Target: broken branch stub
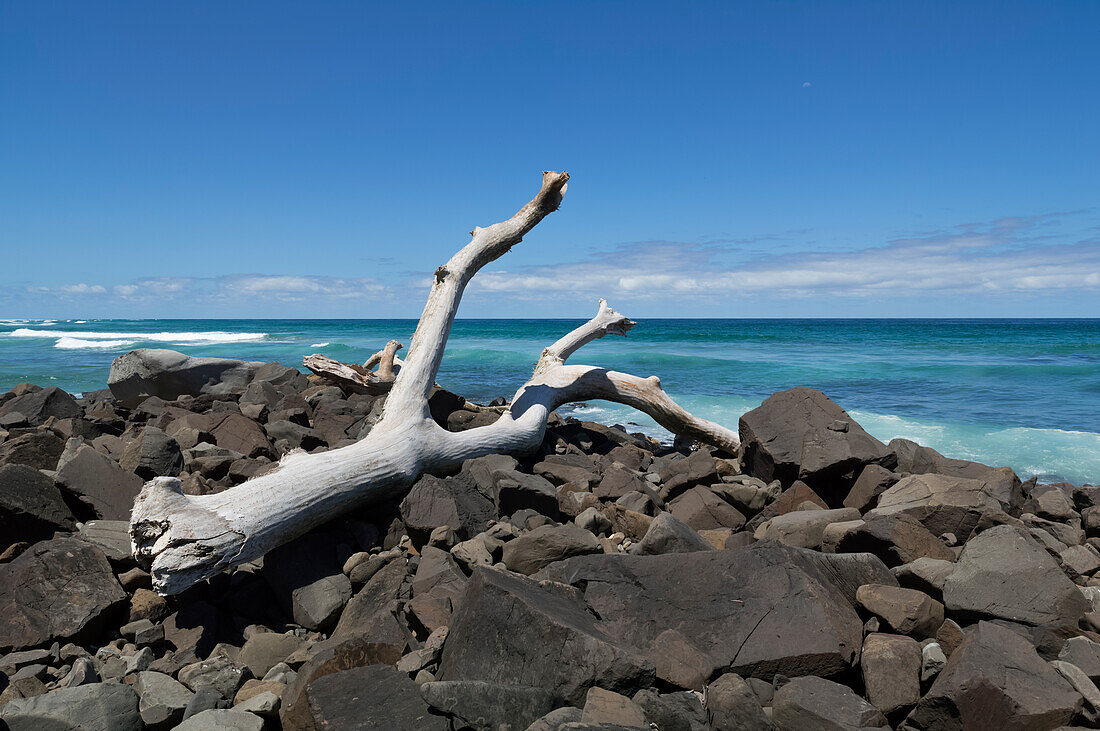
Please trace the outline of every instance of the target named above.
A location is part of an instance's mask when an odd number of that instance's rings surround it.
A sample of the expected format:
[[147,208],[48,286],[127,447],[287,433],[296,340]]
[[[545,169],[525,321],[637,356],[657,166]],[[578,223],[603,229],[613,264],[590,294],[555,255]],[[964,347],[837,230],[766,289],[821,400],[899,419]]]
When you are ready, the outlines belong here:
[[[427,403],[464,288],[480,268],[503,255],[548,214],[557,209],[567,188],[568,173],[545,172],[539,194],[508,220],[472,231],[472,240],[437,271],[407,357],[397,370],[379,423],[358,443],[323,453],[290,453],[273,470],[220,493],[198,496],[182,495],[178,478],[156,478],[145,485],[135,504],[130,529],[135,558],[150,569],[156,592],[174,594],[218,572],[249,561],[352,508],[393,498],[408,488],[421,473],[457,465],[464,460],[493,453],[522,454],[536,450],[542,442],[550,412],[568,402],[603,399],[629,405],[649,415],[668,430],[733,452],[739,446],[736,432],[687,413],[664,393],[656,377],[643,378],[592,366],[565,363],[582,345],[609,334],[623,335],[636,324],[601,301],[596,316],[545,349],[530,380],[519,388],[508,409],[492,424],[459,432],[448,432],[432,421]],[[395,367],[395,341],[378,354],[378,373],[315,356],[307,357],[306,366],[328,378],[341,377],[367,390],[383,382],[386,359]]]

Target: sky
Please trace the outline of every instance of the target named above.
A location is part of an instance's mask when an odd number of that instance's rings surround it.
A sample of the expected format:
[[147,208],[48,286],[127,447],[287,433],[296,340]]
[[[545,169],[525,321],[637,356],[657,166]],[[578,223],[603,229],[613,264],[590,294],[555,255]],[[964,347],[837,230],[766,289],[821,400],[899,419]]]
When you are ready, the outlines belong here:
[[433,270],[469,240],[469,230],[509,217],[537,191],[542,169],[570,171],[565,203],[507,255],[484,269],[468,288],[459,317],[588,317],[601,296],[632,317],[1099,317],[1100,306],[1100,2],[1070,2],[364,2],[10,2],[0,5],[0,317],[417,317]]

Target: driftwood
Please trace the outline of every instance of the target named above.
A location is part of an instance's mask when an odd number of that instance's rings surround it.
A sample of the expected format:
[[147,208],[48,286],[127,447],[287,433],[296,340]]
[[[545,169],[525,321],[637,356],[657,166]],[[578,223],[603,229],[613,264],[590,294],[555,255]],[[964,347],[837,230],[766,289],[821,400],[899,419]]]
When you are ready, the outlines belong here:
[[645,412],[670,431],[732,451],[739,445],[736,432],[687,413],[664,393],[657,377],[644,378],[587,365],[570,365],[565,362],[580,346],[608,334],[625,334],[635,323],[600,301],[596,316],[543,350],[531,379],[518,389],[509,407],[495,423],[461,432],[448,432],[433,421],[427,404],[464,288],[477,271],[509,250],[544,217],[557,209],[567,188],[568,173],[545,172],[539,193],[510,219],[472,231],[472,240],[434,273],[434,281],[407,356],[391,388],[379,423],[357,444],[319,454],[289,453],[274,470],[221,493],[199,496],[183,495],[177,478],[159,477],[145,484],[135,504],[130,527],[134,556],[151,571],[155,591],[174,594],[220,571],[251,560],[350,509],[400,495],[423,472],[450,467],[472,458],[494,453],[530,453],[541,445],[549,414],[568,402],[602,399],[626,404]]
[[[398,341],[390,340],[384,349],[372,355],[362,366],[343,363],[320,354],[314,354],[303,357],[303,365],[317,375],[351,392],[379,395],[389,392],[400,368],[396,352],[403,347]],[[373,366],[378,366],[375,372],[369,371]]]

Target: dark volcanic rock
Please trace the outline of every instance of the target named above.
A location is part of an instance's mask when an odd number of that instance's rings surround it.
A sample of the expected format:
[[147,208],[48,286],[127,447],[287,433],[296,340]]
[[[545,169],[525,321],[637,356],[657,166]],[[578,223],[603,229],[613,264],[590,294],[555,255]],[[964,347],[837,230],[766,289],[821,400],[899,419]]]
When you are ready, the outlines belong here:
[[496,508],[491,495],[487,494],[480,489],[476,480],[469,472],[461,472],[445,479],[426,474],[419,478],[400,504],[400,514],[412,540],[418,545],[426,543],[432,531],[441,526],[449,526],[463,540],[471,538],[487,528],[488,521],[496,518]]
[[6,464],[0,466],[0,550],[10,544],[21,541],[33,543],[51,537],[55,531],[72,531],[75,527],[73,517],[52,480],[30,466]]
[[759,700],[745,680],[735,673],[726,673],[706,687],[707,706],[706,711],[713,731],[770,731],[773,727],[763,710]]
[[495,731],[502,728],[526,729],[529,725],[561,704],[552,694],[541,688],[526,686],[503,685],[478,681],[437,681],[424,683],[420,688],[421,695],[430,707],[462,720],[466,727],[480,731]]
[[[544,583],[491,568],[476,568],[472,574],[460,609],[453,618],[437,676],[440,680],[481,680],[491,683],[528,685],[542,688],[571,703],[581,705],[588,688],[595,684],[628,694],[650,685],[653,678],[653,665],[615,643],[599,626],[599,622],[587,609],[579,593],[570,587]],[[555,648],[549,655],[545,648]]]
[[14,699],[0,709],[0,725],[11,731],[61,731],[65,729],[79,729],[83,731],[139,731],[144,727],[138,708],[138,695],[131,686],[114,683],[93,683],[72,688],[62,689],[32,698]]
[[359,637],[369,641],[392,646],[399,657],[403,654],[407,643],[405,631],[394,615],[393,606],[400,598],[407,598],[407,591],[403,589],[406,572],[404,559],[398,558],[391,561],[377,571],[358,593],[353,596],[346,606],[332,635],[335,638]]
[[508,542],[504,547],[502,561],[510,570],[527,575],[533,574],[550,563],[579,555],[601,553],[602,549],[599,542],[593,534],[571,523],[567,523],[560,526],[544,525]]
[[943,586],[944,603],[949,610],[980,618],[998,618],[1031,624],[1077,622],[1088,608],[1086,600],[1074,583],[1067,578],[1054,558],[1028,533],[1011,526],[998,526],[985,531],[968,542],[964,548],[956,568],[947,578]]
[[729,528],[735,531],[743,527],[747,519],[739,511],[705,487],[699,486],[687,490],[668,504],[668,510],[678,519],[696,531],[723,528]]
[[857,695],[848,687],[825,679],[811,676],[794,679],[777,690],[774,697],[772,719],[779,731],[834,731],[840,729],[860,729],[888,727],[886,719],[878,709]]
[[843,501],[844,507],[852,507],[864,511],[875,506],[879,495],[897,482],[901,478],[897,474],[877,464],[868,464],[860,473],[848,494]]
[[146,481],[157,476],[178,476],[183,469],[183,458],[179,443],[160,429],[152,426],[146,426],[136,438],[129,442],[119,460],[120,466],[136,474]]
[[922,646],[910,637],[886,634],[872,633],[865,639],[861,656],[861,669],[868,700],[884,714],[889,715],[903,709],[909,709],[919,700],[922,663]]
[[126,606],[127,595],[115,578],[107,559],[98,548],[77,539],[65,538],[37,543],[5,567],[0,565],[0,650],[29,648],[53,641],[84,637],[100,629]]
[[848,532],[841,538],[836,547],[837,552],[868,552],[880,557],[889,567],[909,563],[923,557],[954,562],[955,555],[948,546],[916,519],[905,513],[894,515],[870,519],[860,526]]
[[961,542],[967,541],[984,515],[1006,513],[1011,509],[1011,497],[1001,486],[982,480],[936,474],[914,474],[901,480],[878,496],[878,506],[864,516],[868,520],[905,514],[915,518],[937,537],[950,532]]
[[433,714],[428,705],[421,697],[418,686],[409,679],[407,675],[387,666],[373,665],[343,671],[321,677],[305,689],[314,728],[339,729],[383,729],[387,731],[449,731],[450,725],[446,718]]
[[0,464],[21,464],[37,469],[52,470],[56,468],[59,458],[64,450],[65,444],[56,434],[48,430],[37,430],[14,437],[0,444]]
[[888,445],[898,456],[898,471],[913,474],[935,473],[955,477],[980,480],[991,486],[992,493],[1004,503],[1017,506],[1021,497],[1022,487],[1019,479],[1011,469],[1006,467],[996,468],[970,461],[947,458],[930,448],[921,446],[911,441],[903,439],[894,439]]
[[[888,447],[870,435],[841,408],[819,391],[810,388],[798,387],[773,394],[759,407],[740,417],[739,430],[743,445],[745,470],[767,482],[777,478],[787,485],[797,479],[816,485],[843,478],[847,479],[868,464],[877,464],[889,468],[896,464],[896,457]],[[841,502],[848,492],[846,488],[834,495],[837,503]]]
[[657,555],[661,554],[713,550],[712,546],[692,528],[666,512],[661,512],[654,518],[644,536],[633,552],[640,555]]
[[273,549],[265,558],[263,574],[278,599],[297,623],[310,629],[325,629],[335,623],[352,594],[351,582],[343,573],[337,550],[337,539],[329,534],[316,532],[306,534],[291,542]]
[[166,349],[138,349],[119,356],[112,363],[108,379],[108,386],[114,396],[123,406],[134,407],[149,396],[157,396],[169,402],[183,395],[197,396],[201,393],[222,394],[245,387],[262,364],[219,358],[194,357]]
[[989,622],[980,622],[954,651],[931,688],[906,719],[906,727],[923,731],[963,729],[1012,729],[1041,731],[1068,724],[1081,700],[1080,694],[1052,667],[1039,656],[1030,642],[1012,630]]
[[9,400],[0,407],[0,417],[12,413],[22,414],[31,425],[39,426],[52,416],[57,419],[78,418],[83,416],[83,410],[77,401],[68,393],[56,387],[49,387],[36,391],[26,393]]
[[[776,672],[791,676],[815,673],[827,675],[844,671],[855,663],[862,640],[862,624],[847,595],[854,587],[842,588],[841,576],[855,568],[838,563],[835,570],[826,569],[833,557],[765,541],[740,549],[647,556],[607,555],[580,557],[549,566],[540,576],[582,587],[585,603],[601,618],[597,626],[612,639],[655,663],[658,678],[683,688],[700,688],[720,669],[770,679]],[[878,572],[892,580],[887,568]]]
[[913,636],[921,639],[935,636],[944,620],[944,608],[942,604],[920,591],[887,585],[867,584],[857,590],[857,600],[867,611],[880,617],[887,626],[899,634]]
[[140,492],[143,482],[141,478],[119,466],[117,462],[77,439],[71,439],[67,445],[58,463],[56,481],[63,489],[94,510],[96,517],[112,520],[129,520],[135,499]]

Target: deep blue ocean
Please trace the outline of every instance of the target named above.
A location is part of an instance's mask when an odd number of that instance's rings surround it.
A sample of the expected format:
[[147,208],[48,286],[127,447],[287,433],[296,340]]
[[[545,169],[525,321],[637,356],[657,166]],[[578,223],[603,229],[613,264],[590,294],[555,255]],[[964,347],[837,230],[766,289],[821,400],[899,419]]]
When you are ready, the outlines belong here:
[[[659,319],[640,322],[627,339],[610,337],[583,347],[570,362],[595,364],[644,376],[659,375],[667,392],[691,411],[736,429],[738,417],[775,391],[798,385],[817,387],[850,412],[869,432],[884,440],[907,437],[951,456],[1011,467],[1024,478],[1036,475],[1042,480],[1100,484],[1100,320],[787,320]],[[415,320],[0,320],[0,391],[24,381],[80,392],[104,387],[112,359],[138,346],[170,348],[192,354],[300,364],[303,356],[317,351],[342,361],[362,361],[393,337],[408,345]],[[453,328],[439,383],[478,402],[511,395],[529,375],[542,348],[577,325],[581,320],[459,320]],[[618,405],[595,402],[567,409],[572,415],[668,437],[644,415]]]

